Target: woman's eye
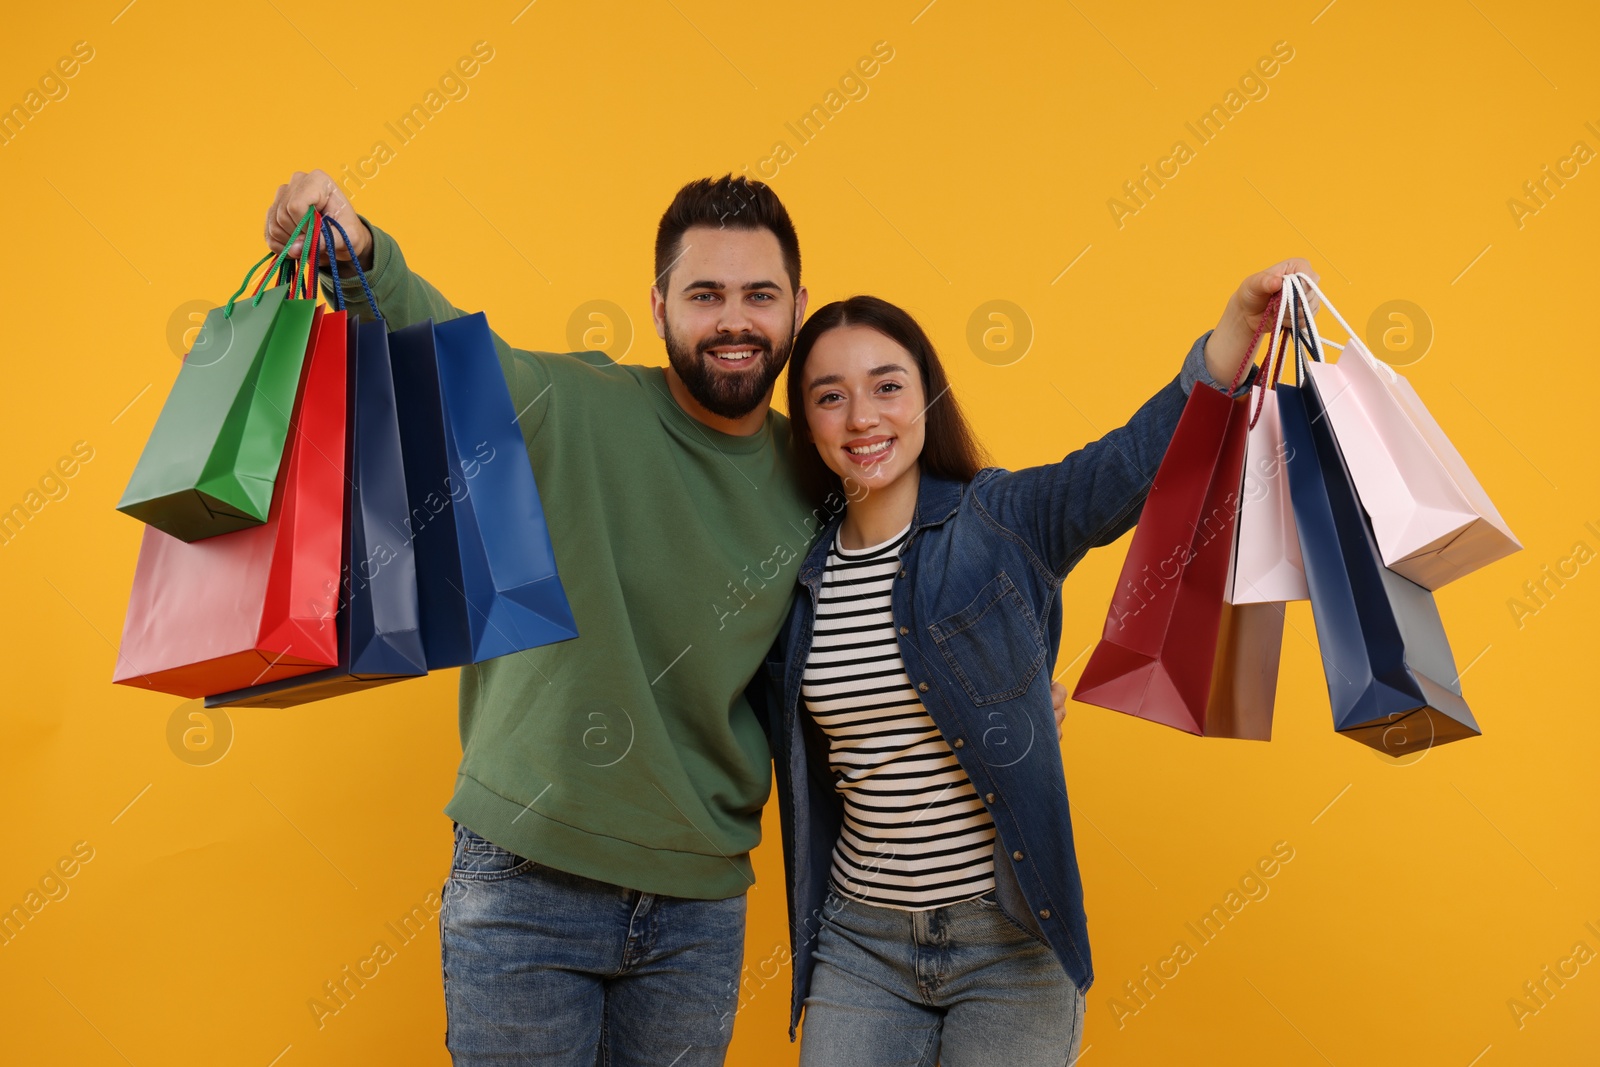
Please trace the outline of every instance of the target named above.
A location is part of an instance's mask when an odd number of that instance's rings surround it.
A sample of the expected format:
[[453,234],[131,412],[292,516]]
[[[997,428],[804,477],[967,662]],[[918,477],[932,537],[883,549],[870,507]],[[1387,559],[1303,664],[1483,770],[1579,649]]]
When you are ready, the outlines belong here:
[[833,392],[818,397],[817,402],[819,405],[827,403],[840,398],[840,394]]
[[903,388],[899,383],[893,382],[886,382],[879,388],[882,390],[899,391]]

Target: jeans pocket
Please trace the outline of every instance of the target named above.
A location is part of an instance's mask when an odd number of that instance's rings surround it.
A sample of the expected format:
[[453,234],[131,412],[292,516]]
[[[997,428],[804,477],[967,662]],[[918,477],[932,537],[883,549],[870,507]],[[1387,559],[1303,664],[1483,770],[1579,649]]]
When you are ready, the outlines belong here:
[[491,881],[513,877],[531,870],[537,864],[491,842],[464,826],[458,825],[451,874],[452,879],[467,881]]

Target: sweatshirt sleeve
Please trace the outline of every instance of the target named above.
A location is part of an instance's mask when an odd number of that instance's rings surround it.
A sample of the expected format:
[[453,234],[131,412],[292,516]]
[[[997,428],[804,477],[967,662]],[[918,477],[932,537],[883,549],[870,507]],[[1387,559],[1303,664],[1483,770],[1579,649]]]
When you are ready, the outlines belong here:
[[[373,268],[365,273],[374,298],[390,332],[427,320],[442,322],[469,313],[453,305],[435,286],[409,268],[396,239],[361,216],[373,239]],[[496,332],[490,331],[524,436],[531,440],[542,424],[549,398],[545,395],[552,381],[548,354],[511,348]],[[347,311],[363,322],[373,320],[373,311],[354,263],[341,263],[338,268],[339,284]],[[335,300],[332,274],[325,269],[320,272],[321,288],[329,302]]]

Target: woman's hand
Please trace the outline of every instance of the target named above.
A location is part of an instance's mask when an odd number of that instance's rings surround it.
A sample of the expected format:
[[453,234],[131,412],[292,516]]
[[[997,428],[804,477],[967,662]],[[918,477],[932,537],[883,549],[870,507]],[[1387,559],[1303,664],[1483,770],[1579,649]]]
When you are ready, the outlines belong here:
[[1058,742],[1062,739],[1065,708],[1068,692],[1065,685],[1058,681],[1054,681],[1051,686],[1053,710],[1058,732]]
[[[1208,371],[1213,379],[1225,384],[1244,377],[1240,372],[1241,363],[1255,354],[1248,349],[1272,296],[1282,290],[1285,274],[1306,273],[1315,281],[1320,281],[1320,276],[1304,258],[1291,258],[1246,278],[1229,300],[1216,328],[1207,342],[1205,353]],[[1314,294],[1309,294],[1312,315],[1319,306]],[[1269,321],[1262,333],[1270,331],[1272,326]]]

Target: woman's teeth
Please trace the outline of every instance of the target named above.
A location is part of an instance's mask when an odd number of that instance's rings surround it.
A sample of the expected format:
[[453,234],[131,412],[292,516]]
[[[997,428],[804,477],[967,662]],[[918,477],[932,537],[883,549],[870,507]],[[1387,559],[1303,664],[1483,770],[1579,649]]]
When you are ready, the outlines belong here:
[[881,453],[892,444],[893,438],[871,445],[852,447],[847,446],[847,451],[855,455],[869,455]]

